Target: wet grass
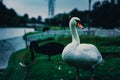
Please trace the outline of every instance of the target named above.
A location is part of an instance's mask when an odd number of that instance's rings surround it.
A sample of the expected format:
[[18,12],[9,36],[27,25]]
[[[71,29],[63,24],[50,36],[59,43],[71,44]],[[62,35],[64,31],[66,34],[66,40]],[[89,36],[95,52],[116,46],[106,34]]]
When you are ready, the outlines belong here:
[[[7,68],[4,72],[4,73],[1,78],[3,80],[75,80],[76,74],[75,76],[75,71],[74,67],[67,65],[69,64],[64,63],[61,57],[61,54],[55,55],[57,56],[52,56],[51,61],[48,61],[48,56],[40,54],[35,54],[36,59],[35,62],[36,63],[32,63],[30,59],[30,54],[29,49],[24,49],[17,52],[12,55],[9,61],[9,64]],[[120,41],[120,39],[119,38],[113,39],[115,38],[110,39],[106,39],[107,40],[105,44],[105,42],[101,40],[101,43],[98,44],[100,38],[102,37],[95,37],[88,36],[85,37],[81,37],[81,43],[87,42],[85,43],[91,43],[97,46],[102,54],[105,61],[105,63],[104,64],[97,67],[96,66],[95,73],[95,80],[120,80],[120,76],[119,78],[120,72],[120,46],[118,45]],[[80,70],[80,76],[81,80],[89,80],[90,78],[90,71]],[[59,42],[61,41],[64,45],[68,44],[71,40],[70,37],[64,37],[60,38],[53,41]],[[27,67],[20,66],[20,62],[24,63],[26,66]],[[111,42],[114,42],[114,44],[110,45]],[[94,39],[92,40],[88,41],[90,40],[88,39]],[[104,41],[104,38],[102,38],[103,39]],[[42,42],[44,42],[43,40]],[[42,44],[41,42],[40,44]],[[109,47],[108,45],[109,43]],[[87,37],[87,40],[86,38]],[[82,42],[83,41],[85,42]],[[115,44],[116,43],[118,44]],[[104,44],[106,45],[103,45]]]

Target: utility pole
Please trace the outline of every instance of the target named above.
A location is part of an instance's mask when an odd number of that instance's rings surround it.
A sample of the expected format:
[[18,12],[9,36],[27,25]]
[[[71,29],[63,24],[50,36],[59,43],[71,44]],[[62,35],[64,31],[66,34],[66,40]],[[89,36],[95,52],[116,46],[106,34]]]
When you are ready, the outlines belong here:
[[89,8],[88,19],[88,30],[90,30],[91,21],[90,17],[91,9],[91,0],[89,0]]
[[26,48],[28,48],[27,40],[26,31],[25,29],[24,32],[24,37]]
[[49,0],[48,3],[48,15],[49,17],[53,17],[54,16],[55,6],[55,1],[57,0]]

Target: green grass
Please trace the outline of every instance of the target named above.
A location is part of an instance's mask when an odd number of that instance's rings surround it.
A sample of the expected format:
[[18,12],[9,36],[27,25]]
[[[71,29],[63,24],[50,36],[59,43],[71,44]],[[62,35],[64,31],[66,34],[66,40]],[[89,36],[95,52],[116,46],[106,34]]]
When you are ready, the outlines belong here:
[[24,34],[27,36],[37,34],[41,33],[41,31],[37,31],[35,32],[31,32]]
[[[63,61],[61,57],[61,54],[54,56],[52,56],[51,61],[48,61],[48,56],[40,54],[35,54],[36,59],[34,65],[31,61],[30,58],[30,54],[29,49],[24,49],[14,53],[13,54],[9,60],[9,64],[6,70],[5,69],[3,76],[2,74],[2,79],[5,80],[75,80],[75,71],[74,67],[70,66]],[[105,38],[97,37],[87,36],[85,37],[81,36],[81,43],[85,43],[84,42],[93,44],[97,46],[102,54],[105,61],[105,63],[104,64],[97,67],[96,66],[95,73],[95,80],[120,80],[120,76],[119,78],[120,72],[120,46],[118,45],[120,41],[119,37],[115,38]],[[62,37],[54,40],[51,39],[45,40],[45,42],[52,41],[60,42],[64,44],[65,45],[72,41],[70,37]],[[80,76],[81,80],[89,80],[90,76],[90,71],[80,70]],[[23,67],[19,65],[19,62],[25,63],[26,67]],[[40,44],[44,43],[44,41],[38,41],[41,42]],[[108,41],[101,41],[103,40],[107,39],[106,40]]]

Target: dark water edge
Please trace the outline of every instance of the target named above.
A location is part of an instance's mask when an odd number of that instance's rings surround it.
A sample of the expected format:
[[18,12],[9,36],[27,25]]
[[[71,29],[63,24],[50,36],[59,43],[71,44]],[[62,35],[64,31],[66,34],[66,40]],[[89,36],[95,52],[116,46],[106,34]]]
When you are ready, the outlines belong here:
[[18,50],[26,48],[26,46],[25,41],[24,41],[22,36],[20,36],[18,37],[12,38],[4,40],[1,40],[0,43],[0,69],[6,69],[7,68],[9,59],[13,52],[14,53],[15,51],[19,51]]

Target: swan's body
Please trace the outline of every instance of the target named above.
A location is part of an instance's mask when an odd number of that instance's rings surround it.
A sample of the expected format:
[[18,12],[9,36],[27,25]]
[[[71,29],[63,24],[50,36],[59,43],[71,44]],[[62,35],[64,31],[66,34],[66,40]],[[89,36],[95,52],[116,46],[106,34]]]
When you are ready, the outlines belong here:
[[64,49],[62,53],[62,59],[67,63],[75,67],[76,67],[77,71],[77,78],[78,76],[78,70],[79,68],[88,69],[92,69],[97,65],[103,62],[102,56],[101,55],[97,48],[93,45],[91,44],[80,44],[80,40],[77,32],[76,29],[77,24],[79,25],[77,26],[83,27],[80,25],[79,24],[78,21],[80,21],[80,19],[76,17],[74,17],[70,20],[69,27],[70,25],[70,29],[72,36],[72,42],[67,45]]
[[63,60],[73,66],[77,67],[81,68],[79,67],[87,69],[95,67],[96,65],[102,62],[102,60],[101,56],[99,52],[95,46],[91,44],[81,44],[77,46],[73,44],[75,43],[71,43],[69,44],[64,48],[62,56]]
[[34,51],[38,53],[45,54],[43,55],[48,55],[49,57],[48,61],[49,60],[50,62],[50,57],[53,55],[57,55],[58,53],[62,53],[62,51],[64,47],[64,45],[60,43],[56,42],[49,42],[44,44],[40,46],[39,46],[37,41],[31,41],[30,45],[31,59],[34,63],[35,58],[34,53]]

